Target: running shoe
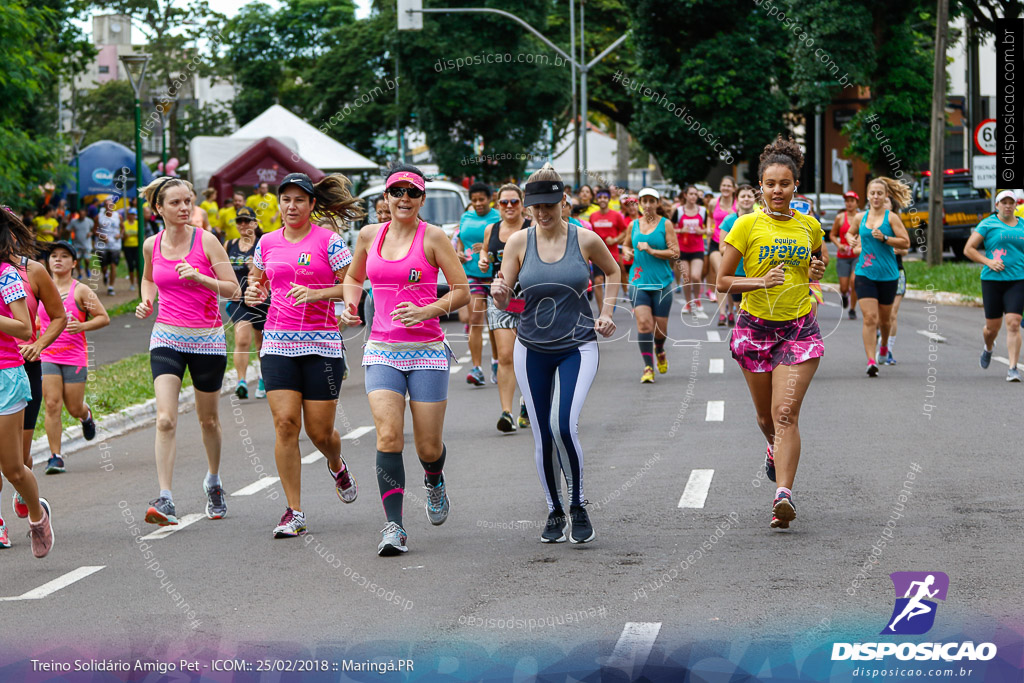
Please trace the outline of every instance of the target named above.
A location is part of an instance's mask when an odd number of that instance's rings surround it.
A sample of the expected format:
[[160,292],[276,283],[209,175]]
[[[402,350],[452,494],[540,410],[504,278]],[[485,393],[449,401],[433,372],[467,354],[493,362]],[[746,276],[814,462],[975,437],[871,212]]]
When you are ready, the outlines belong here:
[[0,519],[0,549],[10,548],[12,545],[9,539],[8,531],[6,526],[2,519]]
[[986,349],[984,347],[980,357],[980,365],[982,369],[987,369],[991,363],[992,355],[992,351]]
[[260,376],[257,389],[254,396],[258,399],[266,398],[267,393],[265,387],[264,379]]
[[516,431],[516,425],[510,412],[506,411],[503,411],[497,422],[497,429],[504,433],[510,433]]
[[570,536],[570,541],[574,544],[580,544],[592,541],[596,536],[588,514],[585,509],[586,502],[585,500],[582,506],[570,506],[571,529]]
[[144,520],[148,523],[161,526],[178,525],[174,503],[163,496],[151,501]]
[[776,473],[773,452],[771,445],[768,445],[766,450],[765,467],[765,471],[768,479],[774,483],[776,480]]
[[857,316],[855,308],[850,308],[848,312],[848,316],[849,320],[856,320]]
[[248,391],[247,382],[244,380],[239,380],[236,386],[235,393],[239,399],[244,400],[248,398]]
[[707,299],[708,298],[713,302],[717,302],[717,294],[716,290],[712,289],[708,289],[705,294]]
[[19,493],[15,492],[12,501],[13,509],[16,516],[23,519],[28,517],[28,509],[25,502]]
[[695,306],[695,310],[702,313],[704,312],[704,308],[702,302],[698,299]]
[[667,373],[669,367],[667,357],[667,353],[663,351],[656,354],[657,364],[659,373],[663,374]]
[[335,482],[336,493],[343,503],[350,503],[356,500],[358,491],[356,479],[351,474],[343,457],[342,462],[343,466],[340,472],[335,476],[331,470],[328,462],[328,470]]
[[730,327],[734,327],[736,323],[735,313],[730,313],[728,316],[728,324]]
[[891,350],[888,350],[885,360],[885,364],[890,366],[897,364],[894,358]]
[[867,376],[872,377],[877,377],[879,370],[878,366],[874,360],[869,360],[867,366],[866,372]]
[[84,440],[90,441],[94,439],[96,435],[96,426],[91,409],[90,407],[88,417],[81,421],[81,426]]
[[790,495],[783,492],[775,499],[773,506],[773,517],[769,527],[776,528],[785,529],[789,528],[789,523],[795,519],[796,515],[795,506]]
[[407,539],[407,535],[400,525],[394,522],[388,522],[386,526],[381,531],[382,539],[378,547],[378,556],[393,556],[409,551],[406,545]]
[[718,321],[718,326],[723,327],[727,325],[727,320],[725,315],[724,314],[720,314]]
[[110,296],[114,295],[115,293],[114,287],[108,285],[107,290],[107,294]]
[[31,540],[33,555],[37,558],[42,558],[46,556],[52,548],[54,541],[54,535],[51,522],[50,506],[48,502],[45,498],[40,497],[39,501],[44,510],[44,517],[38,522],[29,522],[29,530],[28,535]]
[[466,379],[467,383],[476,386],[484,386],[486,382],[484,377],[483,372],[479,366],[476,366],[467,374]]
[[286,511],[282,517],[279,524],[274,530],[274,538],[278,539],[294,537],[305,534],[307,530],[304,513],[295,511],[290,508],[286,508]]
[[691,306],[690,302],[688,302],[684,305],[683,309],[683,313],[691,313]]
[[673,292],[677,294],[682,293],[683,289],[683,287],[681,284],[677,284]]
[[518,426],[521,428],[525,428],[530,427],[530,421],[528,413],[525,402],[525,400],[521,398],[520,411],[518,422]]
[[497,360],[493,360],[491,366],[491,384],[497,384],[498,378],[498,364]]
[[206,512],[207,517],[212,520],[221,519],[226,516],[227,509],[224,490],[220,485],[208,486],[204,479],[203,489],[207,497]]
[[430,486],[425,477],[424,482],[424,487],[428,493],[428,499],[425,506],[427,517],[429,521],[432,525],[438,526],[444,523],[448,516],[450,509],[450,501],[446,494],[445,484],[443,479],[435,486]]
[[1006,380],[1008,382],[1021,382],[1021,376],[1019,371],[1017,367],[1013,367],[1008,369]]
[[654,370],[651,366],[646,366],[642,375],[641,379],[641,383],[654,383],[655,379]]
[[47,465],[44,473],[48,475],[54,474],[65,473],[66,471],[64,462],[60,455],[56,454],[51,454],[51,456],[48,460]]
[[559,509],[550,512],[541,537],[541,541],[545,543],[562,543],[566,541],[565,529],[566,521],[564,511]]

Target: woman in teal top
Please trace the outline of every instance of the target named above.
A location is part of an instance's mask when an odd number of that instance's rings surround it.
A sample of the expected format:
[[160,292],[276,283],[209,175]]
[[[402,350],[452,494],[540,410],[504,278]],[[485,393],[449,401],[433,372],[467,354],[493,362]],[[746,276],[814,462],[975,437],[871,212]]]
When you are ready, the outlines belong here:
[[850,226],[846,239],[854,239],[854,252],[859,255],[855,271],[855,289],[863,316],[862,338],[868,360],[866,374],[870,377],[878,376],[878,367],[875,355],[876,330],[880,329],[880,342],[879,357],[887,358],[892,309],[900,278],[894,249],[910,248],[909,236],[898,215],[885,209],[884,204],[887,196],[896,210],[910,204],[910,190],[906,185],[886,177],[878,177],[869,182],[867,190],[868,210],[864,213],[860,224]]
[[[1010,365],[1006,381],[1021,382],[1021,377],[1017,367],[1021,346],[1020,324],[1024,310],[1024,220],[1014,215],[1016,201],[1013,191],[1005,190],[996,195],[997,214],[986,217],[975,229],[964,248],[964,254],[970,259],[984,265],[981,278],[985,323],[983,331],[984,346],[980,360],[981,368],[987,368],[991,362],[993,346],[1004,318],[1007,329],[1007,351]],[[977,249],[983,245],[985,252],[983,256]]]
[[654,383],[654,358],[656,352],[659,373],[667,373],[668,363],[664,345],[667,334],[667,324],[673,298],[672,286],[674,279],[672,265],[679,257],[679,248],[673,224],[656,213],[660,200],[658,192],[651,188],[645,188],[638,194],[642,217],[633,221],[630,227],[630,241],[633,257],[633,265],[630,276],[629,291],[637,327],[640,351],[644,365],[641,383]]

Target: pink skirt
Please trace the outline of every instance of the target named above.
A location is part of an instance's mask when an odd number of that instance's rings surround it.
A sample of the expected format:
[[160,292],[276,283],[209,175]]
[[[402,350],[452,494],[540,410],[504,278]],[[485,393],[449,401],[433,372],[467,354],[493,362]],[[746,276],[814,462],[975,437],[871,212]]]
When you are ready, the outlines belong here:
[[753,372],[771,372],[779,365],[795,365],[824,355],[824,344],[816,319],[812,312],[795,320],[777,321],[765,320],[751,315],[746,311],[742,311],[731,334],[730,347],[733,356],[743,369]]

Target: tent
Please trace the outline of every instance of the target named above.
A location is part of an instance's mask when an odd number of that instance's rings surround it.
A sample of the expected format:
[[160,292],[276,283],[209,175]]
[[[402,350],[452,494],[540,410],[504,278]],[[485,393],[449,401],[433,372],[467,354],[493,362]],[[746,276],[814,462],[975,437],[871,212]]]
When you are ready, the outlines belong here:
[[256,138],[269,137],[277,138],[283,133],[295,139],[298,144],[298,154],[315,167],[325,171],[354,171],[375,170],[379,168],[379,164],[359,154],[305,121],[280,105],[275,104],[232,134],[230,138]]
[[[222,136],[196,136],[189,142],[189,163],[177,169],[183,173],[188,170],[189,176],[195,187],[200,189],[208,187],[211,176],[229,160],[233,159],[253,144],[260,138],[233,138]],[[298,152],[298,144],[293,138],[276,135],[273,137],[294,152]],[[219,196],[219,200],[227,200],[231,198]]]
[[[586,138],[587,150],[587,168],[581,170],[581,182],[592,186],[612,184],[617,180],[617,140],[597,129],[592,124],[587,126]],[[551,160],[552,166],[569,183],[574,177],[573,131],[571,127],[562,139],[557,142],[555,148],[563,153]]]
[[307,174],[316,183],[326,175],[276,139],[270,137],[266,137],[252,144],[217,170],[209,180],[209,186],[215,188],[218,194],[218,201],[222,204],[229,201],[235,186],[245,186],[251,189],[263,181],[274,187],[289,173],[298,172]]
[[[83,149],[76,158],[79,168],[79,186],[81,196],[114,194],[134,196],[136,155],[133,151],[121,144],[107,140],[95,142]],[[142,186],[148,185],[155,176],[144,163],[141,174]],[[64,191],[72,194],[77,187],[73,178]]]

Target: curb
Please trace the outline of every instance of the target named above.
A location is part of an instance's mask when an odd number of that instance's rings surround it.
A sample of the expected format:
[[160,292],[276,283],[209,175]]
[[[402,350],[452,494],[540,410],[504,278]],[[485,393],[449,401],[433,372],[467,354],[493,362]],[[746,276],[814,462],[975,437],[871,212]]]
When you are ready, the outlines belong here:
[[904,299],[913,300],[926,301],[939,304],[970,307],[980,307],[984,304],[981,298],[950,292],[931,290],[923,290],[907,289]]
[[[81,426],[73,426],[64,430],[62,436],[62,455],[70,455],[87,448],[91,445],[124,435],[129,432],[154,424],[156,420],[156,407],[155,398],[151,398],[144,403],[128,407],[120,412],[97,420],[97,434],[95,440],[87,441],[83,438]],[[48,438],[44,435],[32,441],[31,453],[33,465],[45,463],[50,455]],[[194,387],[190,386],[179,393],[179,414],[191,411],[195,406]],[[237,378],[237,372],[233,369],[225,373],[221,392],[222,396],[233,392],[233,388]]]

